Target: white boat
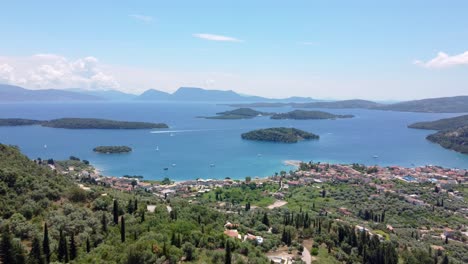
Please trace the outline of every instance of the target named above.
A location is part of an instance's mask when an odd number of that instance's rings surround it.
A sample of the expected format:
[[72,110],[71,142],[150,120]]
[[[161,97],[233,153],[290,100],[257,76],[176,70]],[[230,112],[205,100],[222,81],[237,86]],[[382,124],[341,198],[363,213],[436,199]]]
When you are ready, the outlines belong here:
[[375,155],[374,154],[373,158],[379,158],[379,156]]
[[159,151],[159,146],[157,146],[156,149],[156,151]]
[[175,167],[176,166],[175,162],[173,165],[172,163],[172,167]]
[[175,135],[172,133],[170,133],[171,138],[173,136]]
[[47,148],[47,145],[45,143],[44,148]]
[[211,165],[210,163],[210,167],[215,167],[215,164],[212,163]]

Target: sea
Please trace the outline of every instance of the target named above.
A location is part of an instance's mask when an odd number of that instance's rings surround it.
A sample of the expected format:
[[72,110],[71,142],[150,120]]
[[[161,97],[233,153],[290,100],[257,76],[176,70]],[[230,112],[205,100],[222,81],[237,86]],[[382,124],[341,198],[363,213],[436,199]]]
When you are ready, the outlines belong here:
[[[468,168],[468,155],[457,153],[427,141],[425,137],[434,131],[407,128],[408,124],[456,116],[462,114],[416,113],[355,109],[320,109],[334,114],[353,114],[355,118],[331,120],[273,120],[266,116],[240,120],[216,120],[199,118],[203,116],[212,116],[219,112],[234,109],[224,103],[206,102],[194,103],[178,102],[114,102],[68,103],[0,103],[0,118],[24,118],[46,120],[65,117],[100,118],[127,121],[163,122],[169,124],[170,129],[112,130],[84,129],[80,130],[49,128],[38,126],[0,127],[0,143],[19,146],[22,152],[31,158],[52,158],[58,160],[74,156],[88,160],[106,176],[140,175],[149,180],[159,180],[165,177],[178,181],[201,178],[206,179],[243,179],[247,177],[267,177],[276,172],[294,170],[293,166],[284,163],[289,160],[337,163],[356,163],[385,166],[396,165],[408,167],[428,165],[437,165],[453,168]],[[271,127],[293,127],[317,134],[321,139],[290,144],[241,140],[241,134],[251,130]],[[101,145],[128,145],[134,150],[129,154],[101,154],[93,152],[93,148]],[[292,111],[290,107],[256,108],[266,112],[283,112]]]

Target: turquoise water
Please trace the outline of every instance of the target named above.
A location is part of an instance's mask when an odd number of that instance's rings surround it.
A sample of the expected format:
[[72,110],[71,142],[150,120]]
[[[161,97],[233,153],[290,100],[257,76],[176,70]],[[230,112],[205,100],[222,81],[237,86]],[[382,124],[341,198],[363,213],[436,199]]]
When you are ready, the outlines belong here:
[[[199,178],[243,178],[247,176],[267,176],[277,171],[293,169],[281,163],[285,160],[325,161],[339,163],[351,163],[356,162],[371,165],[390,165],[415,166],[431,164],[449,167],[468,168],[468,156],[444,149],[424,139],[431,131],[408,129],[407,125],[414,122],[439,119],[458,115],[456,114],[410,113],[363,110],[359,109],[342,109],[325,111],[341,114],[354,114],[356,118],[337,120],[271,120],[267,116],[248,120],[208,120],[196,116],[207,116],[233,108],[213,103],[45,103],[30,104],[0,104],[0,118],[15,117],[38,119],[48,119],[66,117],[91,117],[135,121],[165,122],[172,128],[165,130],[141,130],[74,130],[47,128],[36,126],[14,127],[0,127],[0,142],[19,146],[23,152],[31,158],[41,157],[46,158],[63,159],[73,155],[90,161],[107,175],[120,176],[127,174],[134,175],[142,175],[147,179],[160,179],[167,176],[174,180],[182,180]],[[240,138],[240,134],[249,130],[277,126],[291,126],[321,135],[320,140],[288,144],[245,141]],[[92,149],[99,145],[127,145],[133,148],[133,153],[110,155],[93,153]],[[262,108],[261,111],[282,112],[291,110],[290,108]]]

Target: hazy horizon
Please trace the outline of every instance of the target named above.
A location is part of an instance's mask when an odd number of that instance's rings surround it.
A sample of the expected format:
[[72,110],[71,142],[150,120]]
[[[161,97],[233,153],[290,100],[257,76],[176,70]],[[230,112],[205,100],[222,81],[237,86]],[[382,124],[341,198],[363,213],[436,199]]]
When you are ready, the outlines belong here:
[[5,39],[0,48],[0,82],[32,89],[50,89],[79,88],[93,90],[114,90],[135,94],[151,89],[172,93],[180,87],[200,87],[205,89],[232,90],[240,94],[277,98],[296,96],[329,99],[404,100],[467,95],[468,79],[465,74],[468,67],[468,22],[465,18],[468,3],[456,0],[449,5],[435,1],[398,1],[377,4],[371,1],[361,1],[352,3],[311,1],[296,1],[292,4],[267,1],[224,3],[216,1],[200,1],[184,4],[149,1],[136,3],[93,2],[63,3],[59,1],[16,1],[3,4],[5,12],[0,19],[0,29]]

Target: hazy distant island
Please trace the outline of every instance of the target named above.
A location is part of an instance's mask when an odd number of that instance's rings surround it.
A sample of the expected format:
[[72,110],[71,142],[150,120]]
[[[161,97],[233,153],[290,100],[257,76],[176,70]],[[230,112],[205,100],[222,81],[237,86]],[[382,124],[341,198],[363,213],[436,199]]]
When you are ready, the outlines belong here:
[[351,115],[336,115],[331,113],[320,111],[313,111],[299,110],[295,110],[290,112],[285,113],[281,113],[275,114],[271,116],[271,119],[294,119],[299,120],[318,119],[328,119],[347,118],[351,118],[355,116]]
[[14,118],[2,118],[4,119],[0,119],[0,126],[22,126],[37,125],[42,123],[44,121],[28,119]]
[[434,130],[439,130],[439,132],[430,135],[425,138],[432,142],[437,143],[443,147],[449,149],[466,154],[468,154],[468,115],[464,115],[457,117],[442,119],[434,121],[425,122],[421,122],[409,125],[408,127],[412,128]]
[[110,154],[123,153],[127,153],[132,151],[132,148],[131,148],[127,146],[98,146],[93,149],[94,152],[101,153]]
[[168,125],[163,123],[137,122],[120,121],[103,119],[89,118],[65,118],[55,119],[48,121],[35,120],[16,118],[8,118],[6,119],[0,119],[0,126],[13,126],[36,125],[40,125],[46,127],[58,128],[75,129],[143,129],[164,128],[168,128]]
[[263,116],[272,115],[272,113],[269,113],[257,111],[250,108],[238,108],[238,109],[227,111],[216,113],[216,116],[204,117],[202,118],[211,119],[250,119],[259,116]]
[[371,109],[376,108],[382,105],[378,103],[366,100],[354,99],[352,100],[333,101],[313,102],[309,102],[299,103],[295,102],[285,103],[271,102],[273,103],[265,102],[250,103],[236,104],[230,104],[230,106],[235,107],[274,107],[289,106],[297,108],[317,108],[340,109],[351,109],[356,108]]
[[318,135],[301,130],[294,128],[279,127],[277,128],[271,128],[254,130],[246,133],[241,134],[242,139],[250,140],[263,141],[277,142],[288,143],[295,143],[299,141],[304,140],[319,139]]

